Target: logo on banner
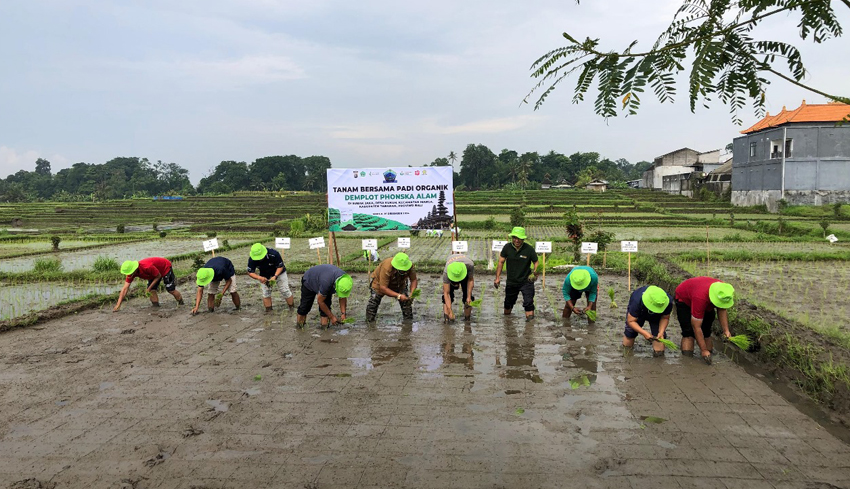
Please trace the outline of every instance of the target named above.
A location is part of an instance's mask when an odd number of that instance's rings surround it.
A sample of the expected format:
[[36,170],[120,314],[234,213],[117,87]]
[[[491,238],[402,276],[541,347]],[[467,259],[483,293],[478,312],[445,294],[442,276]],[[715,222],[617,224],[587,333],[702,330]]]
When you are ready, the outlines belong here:
[[353,176],[355,179],[358,178],[358,173],[357,171],[353,171]]
[[418,170],[417,170],[413,173],[417,176],[421,175],[420,174],[420,171]]
[[366,172],[365,171],[361,171],[360,174],[361,177],[365,177],[366,176]]
[[388,170],[383,173],[384,178],[384,182],[382,183],[397,183],[396,179],[397,175],[393,170]]

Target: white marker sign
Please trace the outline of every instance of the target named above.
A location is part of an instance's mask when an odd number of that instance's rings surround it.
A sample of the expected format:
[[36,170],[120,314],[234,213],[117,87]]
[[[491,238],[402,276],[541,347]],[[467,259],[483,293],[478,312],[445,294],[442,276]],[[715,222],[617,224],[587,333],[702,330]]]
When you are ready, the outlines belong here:
[[397,247],[401,249],[409,249],[411,246],[411,239],[408,237],[399,237],[398,240]]
[[290,238],[286,237],[279,237],[275,239],[275,248],[282,249],[290,249],[291,243],[291,242]]
[[838,238],[833,234],[830,235],[825,238],[831,243],[834,243],[838,241]]
[[494,251],[501,252],[504,247],[505,246],[506,246],[508,242],[506,241],[493,240],[492,243],[491,251]]
[[535,245],[535,252],[538,253],[552,253],[552,242],[536,242]]
[[314,238],[310,238],[309,241],[309,246],[311,250],[314,249],[324,248],[325,247],[324,238],[322,237],[318,237]]
[[452,244],[452,251],[455,252],[464,253],[468,251],[468,242],[466,241],[453,241]]
[[586,254],[596,254],[598,249],[598,244],[596,243],[587,242],[583,242],[581,248],[581,253]]
[[621,241],[621,252],[634,253],[638,252],[638,241]]
[[216,237],[212,239],[203,241],[203,248],[205,252],[209,252],[220,248]]
[[377,239],[362,239],[362,249],[364,250],[377,251],[378,248]]

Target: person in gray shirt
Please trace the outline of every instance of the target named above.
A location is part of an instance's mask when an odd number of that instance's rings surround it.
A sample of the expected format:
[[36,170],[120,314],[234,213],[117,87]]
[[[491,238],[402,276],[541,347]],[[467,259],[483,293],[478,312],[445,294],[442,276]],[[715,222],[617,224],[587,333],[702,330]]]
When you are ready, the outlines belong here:
[[473,296],[474,282],[474,263],[471,259],[464,255],[453,255],[448,258],[442,277],[443,287],[442,301],[444,305],[444,320],[455,320],[454,312],[451,307],[454,299],[454,291],[460,288],[462,292],[462,300],[464,307],[464,320],[470,320],[472,307],[471,302],[475,300]]

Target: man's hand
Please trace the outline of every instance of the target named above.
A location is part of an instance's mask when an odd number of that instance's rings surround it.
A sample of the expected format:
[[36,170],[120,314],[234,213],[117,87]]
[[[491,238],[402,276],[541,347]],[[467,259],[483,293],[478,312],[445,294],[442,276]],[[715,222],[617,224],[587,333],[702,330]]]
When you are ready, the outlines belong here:
[[340,318],[340,322],[344,322],[346,319],[346,313],[344,312],[342,312]]
[[585,309],[578,307],[573,307],[573,312],[576,314],[580,315],[584,313],[585,311]]
[[536,275],[533,273],[531,273],[528,277],[528,281],[531,282],[535,282],[536,280]]
[[651,342],[655,340],[656,338],[650,333],[645,331],[643,334],[644,338],[649,341]]
[[339,319],[334,315],[332,314],[329,316],[330,324],[334,325],[338,325],[339,323]]
[[406,301],[411,300],[404,294],[400,294],[397,296],[397,300],[400,301]]
[[472,307],[471,306],[472,299],[471,296],[469,298],[468,296],[466,303],[464,304],[468,307]]
[[191,316],[197,315],[198,313],[198,307],[194,307],[191,312]]
[[120,305],[116,305],[113,309],[113,312],[117,312],[120,308]]
[[706,349],[707,350],[702,350],[701,354],[703,358],[707,357],[711,357],[711,351]]
[[455,320],[455,316],[454,312],[450,309],[448,312],[447,316],[449,320],[453,321]]
[[494,287],[498,289],[500,285],[500,278],[496,277],[498,278],[494,279]]
[[259,281],[263,284],[268,284],[269,280],[264,277],[260,277]]

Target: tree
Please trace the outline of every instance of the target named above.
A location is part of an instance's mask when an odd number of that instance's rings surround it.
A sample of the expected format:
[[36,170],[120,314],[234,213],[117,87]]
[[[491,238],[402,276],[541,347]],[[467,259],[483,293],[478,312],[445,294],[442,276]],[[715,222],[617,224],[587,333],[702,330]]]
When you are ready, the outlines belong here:
[[[526,103],[535,92],[540,93],[534,105],[537,110],[560,82],[573,73],[578,73],[573,99],[574,104],[582,101],[595,80],[598,90],[594,111],[605,118],[617,116],[620,111],[632,116],[639,108],[642,94],[647,87],[651,88],[660,102],[672,101],[676,93],[675,76],[685,70],[685,64],[690,63],[688,89],[691,112],[699,100],[706,106],[715,97],[728,106],[734,123],[742,123],[738,113],[751,100],[757,118],[765,114],[765,93],[770,82],[765,76],[771,75],[787,82],[836,101],[850,103],[850,98],[830,94],[802,82],[807,74],[798,48],[786,42],[757,39],[752,33],[757,26],[777,15],[799,14],[799,35],[802,40],[810,39],[819,44],[833,37],[841,36],[842,30],[830,0],[684,0],[670,25],[658,38],[652,48],[646,51],[635,50],[637,40],[621,51],[603,51],[599,38],[580,41],[569,33],[563,33],[568,46],[557,48],[543,55],[532,64],[532,77],[540,79],[525,98]],[[850,0],[838,0],[842,4],[850,10]]]
[[450,151],[449,156],[448,154],[447,158],[451,163],[452,167],[458,158],[454,151]]
[[51,165],[49,161],[41,158],[37,158],[35,172],[36,174],[48,176],[51,175]]
[[483,145],[479,145],[469,144],[464,151],[461,162],[460,178],[465,187],[471,189],[481,189],[482,173],[486,175],[487,171],[496,162],[496,157],[490,149]]
[[245,162],[223,161],[218,164],[210,175],[201,179],[198,186],[198,193],[229,193],[234,191],[247,189],[250,183],[248,166]]
[[446,158],[438,157],[431,163],[427,166],[434,167],[441,167],[450,166],[449,160]]

